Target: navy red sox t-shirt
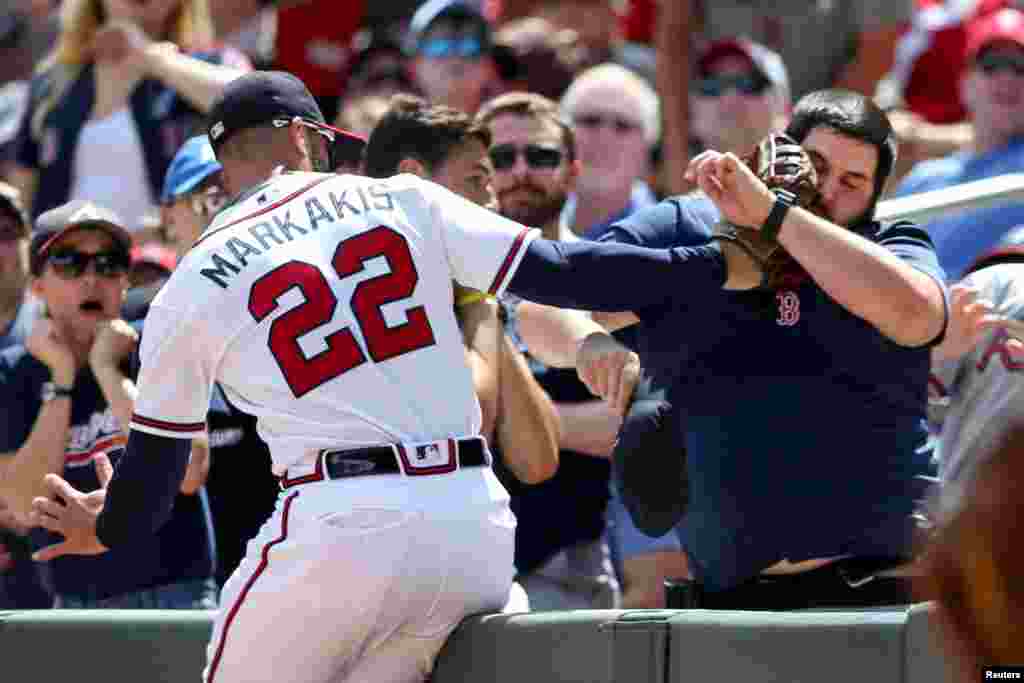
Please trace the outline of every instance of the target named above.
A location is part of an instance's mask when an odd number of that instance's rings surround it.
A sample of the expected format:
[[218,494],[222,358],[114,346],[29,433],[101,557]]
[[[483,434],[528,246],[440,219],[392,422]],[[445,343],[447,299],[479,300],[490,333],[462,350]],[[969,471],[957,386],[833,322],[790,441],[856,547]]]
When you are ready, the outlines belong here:
[[[903,348],[828,297],[810,278],[779,292],[707,290],[698,295],[681,291],[659,306],[635,311],[641,319],[638,351],[646,368],[668,388],[688,457],[691,502],[679,529],[696,573],[710,590],[726,589],[785,559],[792,562],[841,555],[908,556],[913,528],[911,514],[924,486],[918,476],[933,473],[924,422],[931,347]],[[664,248],[705,244],[719,215],[707,199],[672,198],[619,222],[601,240]],[[926,234],[905,222],[884,228],[874,222],[857,231],[941,283],[945,278]]]
[[[210,520],[204,496],[178,495],[170,519],[156,534],[96,556],[65,556],[50,562],[55,593],[90,600],[99,600],[135,591],[185,580],[213,577],[213,550]],[[100,452],[106,452],[115,468],[124,450],[126,439],[91,370],[87,367],[79,371],[74,385],[70,434],[62,476],[76,489],[88,492],[100,487],[91,457]],[[27,440],[40,410],[42,385],[50,378],[49,370],[19,344],[0,351],[0,395],[5,397],[4,410],[0,411],[0,452],[15,452]],[[36,548],[60,541],[63,537],[38,529],[32,533]]]

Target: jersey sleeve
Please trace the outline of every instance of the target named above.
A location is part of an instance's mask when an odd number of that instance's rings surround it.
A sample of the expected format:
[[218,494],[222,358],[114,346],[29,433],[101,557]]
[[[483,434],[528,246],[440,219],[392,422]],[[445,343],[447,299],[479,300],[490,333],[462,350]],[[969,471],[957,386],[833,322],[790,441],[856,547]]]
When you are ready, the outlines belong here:
[[696,246],[708,243],[711,233],[710,227],[717,219],[717,211],[710,200],[687,196],[667,199],[655,205],[645,208],[614,224],[598,241],[609,241],[657,249]]
[[194,438],[202,435],[206,430],[205,419],[209,407],[217,357],[216,344],[211,341],[212,334],[200,318],[167,307],[154,305],[147,316],[140,351],[141,368],[138,379],[138,393],[130,428],[154,435],[175,438]]
[[434,183],[422,181],[422,187],[438,230],[452,277],[461,284],[497,296],[501,295],[515,272],[531,241],[540,235],[540,231],[509,220],[492,211],[479,206]]
[[936,279],[939,283],[944,283],[946,279],[945,273],[939,262],[933,243],[927,232],[908,222],[897,222],[883,229],[878,236],[878,243],[918,270],[922,271]]

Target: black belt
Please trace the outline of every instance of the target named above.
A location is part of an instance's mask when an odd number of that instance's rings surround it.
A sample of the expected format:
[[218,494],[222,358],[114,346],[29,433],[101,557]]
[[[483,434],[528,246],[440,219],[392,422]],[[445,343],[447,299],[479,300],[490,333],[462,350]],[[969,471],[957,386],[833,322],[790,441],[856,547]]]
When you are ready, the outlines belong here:
[[[325,480],[387,474],[404,474],[408,476],[426,476],[449,473],[461,468],[490,465],[484,439],[479,437],[461,438],[413,446],[398,444],[347,450],[323,450],[319,452],[313,473],[295,478],[282,477],[280,484],[283,489],[297,485]],[[441,449],[446,447],[449,453],[442,453]]]

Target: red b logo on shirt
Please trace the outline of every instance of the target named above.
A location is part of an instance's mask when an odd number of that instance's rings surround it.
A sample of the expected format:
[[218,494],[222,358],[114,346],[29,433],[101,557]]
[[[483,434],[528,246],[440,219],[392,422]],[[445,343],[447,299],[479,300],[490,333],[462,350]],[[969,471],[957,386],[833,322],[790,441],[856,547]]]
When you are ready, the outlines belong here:
[[785,326],[793,326],[799,321],[800,315],[800,301],[796,292],[792,290],[777,291],[776,297],[778,308],[778,317],[776,322],[780,325]]

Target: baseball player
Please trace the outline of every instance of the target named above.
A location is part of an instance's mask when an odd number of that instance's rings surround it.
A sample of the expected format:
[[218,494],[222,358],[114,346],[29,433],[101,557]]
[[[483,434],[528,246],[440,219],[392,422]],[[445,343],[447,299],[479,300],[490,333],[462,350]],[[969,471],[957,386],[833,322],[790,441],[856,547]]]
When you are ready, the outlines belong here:
[[[963,280],[951,288],[951,333],[943,351],[944,361],[933,365],[931,388],[941,403],[946,404],[938,446],[939,476],[944,483],[959,482],[969,479],[979,460],[992,451],[1009,426],[1024,419],[1024,345],[1020,340],[1024,335],[1024,226],[1010,232],[999,245],[969,267]],[[984,331],[984,336],[970,334],[974,330]]]

